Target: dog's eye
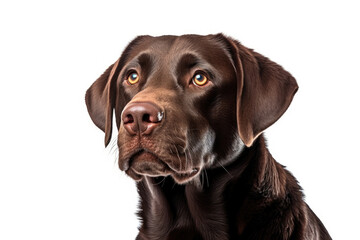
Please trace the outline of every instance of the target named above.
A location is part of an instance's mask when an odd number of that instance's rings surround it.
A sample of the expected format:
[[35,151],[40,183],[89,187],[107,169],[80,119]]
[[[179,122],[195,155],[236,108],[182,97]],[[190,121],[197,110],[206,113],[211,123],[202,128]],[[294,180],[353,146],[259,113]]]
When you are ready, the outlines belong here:
[[198,73],[197,74],[196,73],[192,79],[193,84],[197,85],[198,86],[203,86],[208,83],[208,79],[205,75]]
[[130,85],[133,85],[139,82],[139,78],[140,79],[138,74],[135,72],[132,73],[128,76],[127,81]]

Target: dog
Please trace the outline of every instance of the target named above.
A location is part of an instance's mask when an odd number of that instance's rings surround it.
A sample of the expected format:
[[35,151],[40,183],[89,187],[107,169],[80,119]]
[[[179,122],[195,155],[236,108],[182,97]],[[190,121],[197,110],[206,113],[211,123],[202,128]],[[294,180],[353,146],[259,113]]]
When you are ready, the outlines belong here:
[[273,159],[269,152],[262,132],[283,116],[299,87],[290,73],[277,64],[251,49],[247,48],[234,39],[221,34],[203,36],[197,35],[167,36],[138,36],[126,47],[119,59],[106,70],[91,86],[86,93],[86,105],[92,121],[105,133],[105,147],[110,143],[114,113],[118,130],[117,143],[119,151],[119,168],[136,181],[140,199],[139,215],[142,221],[136,240],[195,239],[217,240],[236,239],[323,239],[331,239],[323,224],[304,201],[301,187],[291,173]]

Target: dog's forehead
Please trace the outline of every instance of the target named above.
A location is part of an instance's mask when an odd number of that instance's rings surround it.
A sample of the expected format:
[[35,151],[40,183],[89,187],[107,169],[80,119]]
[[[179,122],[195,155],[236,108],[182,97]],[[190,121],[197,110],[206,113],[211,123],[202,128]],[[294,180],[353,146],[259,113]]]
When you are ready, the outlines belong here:
[[[135,58],[140,55],[144,53],[148,54],[159,59],[167,61],[178,60],[182,55],[187,54],[193,54],[203,58],[209,61],[217,60],[218,61],[229,61],[231,58],[223,43],[220,40],[220,39],[213,35],[208,35],[204,36],[200,35],[187,35],[177,36],[167,35],[165,36],[152,37],[150,36],[142,37],[131,49],[131,58]],[[216,55],[216,59],[214,58]]]

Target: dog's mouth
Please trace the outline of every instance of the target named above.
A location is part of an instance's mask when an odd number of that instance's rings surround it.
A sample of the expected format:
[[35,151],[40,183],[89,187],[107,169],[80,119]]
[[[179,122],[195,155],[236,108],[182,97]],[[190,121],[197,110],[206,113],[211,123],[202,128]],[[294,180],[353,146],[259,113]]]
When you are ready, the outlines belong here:
[[129,162],[129,168],[124,172],[136,181],[140,181],[145,176],[154,177],[167,176],[171,175],[177,183],[182,184],[190,181],[200,172],[200,168],[193,168],[187,171],[179,171],[175,170],[163,161],[156,155],[146,150],[140,150],[131,156]]

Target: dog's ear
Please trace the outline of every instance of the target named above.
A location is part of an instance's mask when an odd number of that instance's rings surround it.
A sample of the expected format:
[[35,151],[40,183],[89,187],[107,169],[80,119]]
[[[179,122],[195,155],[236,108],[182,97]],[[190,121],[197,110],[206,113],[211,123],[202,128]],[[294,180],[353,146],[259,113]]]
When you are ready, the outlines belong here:
[[112,122],[113,110],[115,103],[116,95],[116,91],[114,86],[113,86],[116,81],[116,74],[119,63],[119,60],[118,60],[108,68],[90,87],[86,92],[85,99],[88,111],[91,118],[95,125],[105,132],[105,147],[109,144],[111,138],[112,128]]
[[239,134],[245,145],[249,147],[258,136],[267,128],[279,119],[289,106],[298,88],[296,80],[285,70],[279,65],[273,62],[267,58],[245,47],[235,40],[227,38],[233,57],[234,64],[237,72],[237,121]]
[[91,118],[95,125],[105,132],[105,146],[107,146],[111,140],[113,111],[115,109],[117,127],[119,127],[121,119],[121,112],[126,103],[125,102],[124,92],[118,88],[121,86],[116,86],[117,78],[129,56],[132,49],[135,46],[142,40],[150,36],[138,36],[128,44],[119,59],[104,72],[90,87],[87,91],[85,97],[87,108]]

